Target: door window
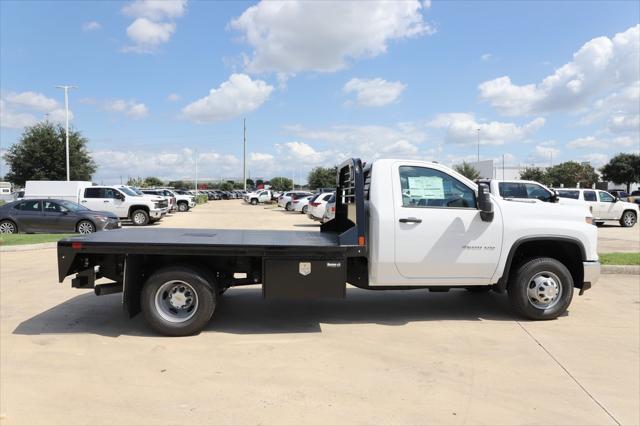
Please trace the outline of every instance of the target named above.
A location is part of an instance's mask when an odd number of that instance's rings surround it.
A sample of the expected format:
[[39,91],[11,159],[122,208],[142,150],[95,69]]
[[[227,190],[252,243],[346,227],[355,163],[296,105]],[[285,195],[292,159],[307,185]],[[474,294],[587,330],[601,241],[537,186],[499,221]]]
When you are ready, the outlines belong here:
[[584,191],[583,193],[584,201],[595,202],[597,201],[595,191]]
[[400,177],[403,207],[423,207],[476,208],[476,199],[475,192],[461,182],[449,175],[440,171],[431,168],[410,166],[400,166]]
[[527,189],[523,183],[507,182],[499,182],[499,192],[501,197],[506,198],[529,198],[527,194]]
[[86,188],[85,191],[84,198],[104,198],[102,188]]
[[580,193],[579,191],[575,190],[557,190],[557,192],[558,196],[562,198],[579,199]]
[[539,185],[527,183],[525,185],[527,194],[527,198],[532,199],[537,199],[541,201],[549,201],[552,195],[548,190]]
[[44,212],[49,213],[59,213],[65,210],[63,207],[56,203],[48,201],[44,201]]
[[613,203],[615,200],[613,196],[606,192],[599,192],[599,197],[601,202],[606,202]]
[[15,207],[17,210],[33,212],[40,212],[41,210],[41,205],[40,201],[26,201],[19,204]]
[[117,191],[111,188],[104,188],[104,198],[115,199],[117,194]]

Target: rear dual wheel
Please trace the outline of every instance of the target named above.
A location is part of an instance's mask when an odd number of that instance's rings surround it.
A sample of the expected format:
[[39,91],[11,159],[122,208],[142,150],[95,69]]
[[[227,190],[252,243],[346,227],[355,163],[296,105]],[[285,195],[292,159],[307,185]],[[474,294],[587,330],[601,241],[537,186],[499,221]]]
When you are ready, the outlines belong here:
[[148,324],[158,333],[169,336],[186,336],[199,333],[207,324],[210,320],[217,304],[217,292],[215,288],[215,283],[211,282],[208,275],[197,269],[183,266],[162,269],[156,272],[148,278],[143,287],[141,297],[141,309]]

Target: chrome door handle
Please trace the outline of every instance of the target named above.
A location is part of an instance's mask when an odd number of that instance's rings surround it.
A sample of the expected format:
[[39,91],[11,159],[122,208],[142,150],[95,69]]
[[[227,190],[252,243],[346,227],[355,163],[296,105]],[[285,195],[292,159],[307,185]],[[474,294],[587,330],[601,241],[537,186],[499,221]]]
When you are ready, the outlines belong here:
[[103,203],[109,203],[109,200],[104,200]]
[[408,217],[410,218],[403,218],[399,219],[399,222],[402,223],[421,223],[422,221],[421,219],[413,217]]
[[88,202],[85,200],[80,201],[83,203],[84,203]]

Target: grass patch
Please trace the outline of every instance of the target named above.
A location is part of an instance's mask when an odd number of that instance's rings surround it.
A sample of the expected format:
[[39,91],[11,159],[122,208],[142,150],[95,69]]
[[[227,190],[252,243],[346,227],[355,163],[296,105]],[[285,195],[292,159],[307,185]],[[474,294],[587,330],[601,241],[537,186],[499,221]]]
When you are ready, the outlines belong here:
[[640,265],[640,252],[636,252],[624,253],[616,252],[618,253],[605,253],[599,254],[599,258],[602,265]]
[[0,235],[0,245],[3,246],[17,245],[32,244],[52,242],[56,242],[63,238],[75,234],[7,234],[3,235]]

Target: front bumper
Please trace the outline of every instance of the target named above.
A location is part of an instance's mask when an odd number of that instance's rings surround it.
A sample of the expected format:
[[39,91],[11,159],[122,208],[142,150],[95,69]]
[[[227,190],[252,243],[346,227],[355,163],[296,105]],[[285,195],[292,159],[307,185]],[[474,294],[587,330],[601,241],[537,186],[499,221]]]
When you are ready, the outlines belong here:
[[154,218],[154,219],[158,218],[162,218],[166,213],[166,210],[151,210],[149,213],[150,218]]
[[589,261],[587,262],[583,262],[583,272],[584,270],[583,286],[582,291],[586,290],[590,288],[598,282],[600,276],[601,268],[601,264],[597,261]]
[[193,201],[189,201],[188,206],[189,204],[189,208],[192,208],[196,206],[196,203]]
[[110,219],[105,222],[104,222],[102,226],[102,230],[112,230],[121,228],[121,223],[119,219]]

